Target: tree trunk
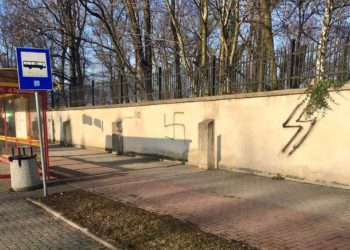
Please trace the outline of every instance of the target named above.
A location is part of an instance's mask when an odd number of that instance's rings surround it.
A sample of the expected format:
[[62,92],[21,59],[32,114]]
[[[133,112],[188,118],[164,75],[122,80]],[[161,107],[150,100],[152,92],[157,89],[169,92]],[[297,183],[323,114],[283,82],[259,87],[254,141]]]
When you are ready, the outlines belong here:
[[145,31],[144,29],[145,35],[144,34],[145,54],[145,62],[146,80],[146,84],[147,100],[151,100],[152,98],[152,52],[151,33],[152,35],[151,28],[151,20],[150,1],[148,0],[143,0],[144,15]]
[[231,87],[233,82],[232,75],[234,69],[233,65],[236,52],[239,30],[240,23],[239,22],[239,0],[230,0],[229,2],[223,1],[220,5],[218,11],[220,14],[220,18],[219,22],[220,26],[220,64],[221,62],[220,71],[220,78],[221,80],[219,89],[219,94],[223,92],[228,93],[232,93],[232,89]]
[[[66,55],[65,57],[66,51],[66,47],[62,47],[62,49],[60,61],[60,75],[59,79],[60,81],[60,85],[59,94],[60,92],[64,100],[65,104],[66,107],[70,106],[69,105],[67,96],[65,90],[65,71]],[[63,42],[65,40],[65,36],[62,33],[61,37]]]
[[[129,18],[131,27],[132,35],[132,40],[135,54],[135,58],[137,66],[141,76],[141,83],[137,86],[141,91],[142,96],[147,100],[151,99],[148,92],[148,86],[152,81],[152,79],[148,79],[149,69],[147,62],[147,59],[144,53],[144,47],[142,41],[142,36],[137,6],[137,2],[134,0],[125,0],[126,7],[126,11]],[[146,22],[150,21],[150,14],[145,12],[149,8],[149,0],[144,0],[144,4],[148,5],[145,9],[144,18],[147,19]],[[149,44],[146,44],[146,40],[144,45],[148,45],[148,54],[149,52]],[[146,26],[147,29],[147,23]]]
[[270,84],[271,89],[275,89],[277,84],[277,69],[275,60],[274,49],[274,45],[272,29],[271,12],[270,0],[260,0],[261,7],[262,13],[262,42],[261,46],[264,46],[266,51],[265,56],[267,57],[267,61],[269,66],[269,78]]
[[334,1],[332,0],[326,0],[325,10],[324,13],[321,32],[317,49],[316,68],[316,75],[315,80],[310,84],[314,84],[321,80],[325,78],[325,59],[327,51],[327,43],[329,39],[329,35],[331,24],[332,14],[334,7]]
[[[174,61],[175,71],[176,87],[175,98],[182,98],[182,87],[180,71],[180,52],[179,43],[178,45],[176,30],[174,25],[172,21],[171,24],[171,26],[173,42],[173,49]],[[176,0],[172,0],[171,3],[171,14],[172,16],[176,16]]]
[[261,29],[257,30],[257,43],[256,58],[257,58],[254,63],[257,63],[257,91],[263,91],[265,86],[265,80],[264,76],[265,70],[265,56],[266,58],[265,48],[262,41],[263,41],[263,37],[262,35],[263,31],[264,30]]
[[177,39],[179,46],[180,50],[181,60],[183,66],[188,75],[192,78],[191,74],[190,73],[190,67],[186,57],[185,46],[182,34],[181,33],[178,21],[175,15],[174,16],[175,12],[173,12],[172,8],[169,2],[169,0],[164,0],[167,6],[168,12],[170,14],[173,25],[176,32]]
[[201,95],[208,94],[209,89],[209,85],[207,77],[207,52],[208,28],[207,24],[208,14],[208,4],[207,0],[202,0],[200,5],[200,35],[201,42],[200,63],[200,74],[202,79],[201,84],[200,90],[198,94],[201,96]]
[[237,43],[238,39],[240,25],[239,14],[240,0],[235,0],[233,16],[233,21],[234,21],[231,28],[232,29],[231,33],[230,50],[229,65],[232,66],[234,61],[234,58],[236,54]]
[[337,78],[339,81],[346,81],[348,77],[348,63],[350,48],[350,34],[348,34],[345,40],[345,42],[343,46],[343,50],[338,67],[338,71]]

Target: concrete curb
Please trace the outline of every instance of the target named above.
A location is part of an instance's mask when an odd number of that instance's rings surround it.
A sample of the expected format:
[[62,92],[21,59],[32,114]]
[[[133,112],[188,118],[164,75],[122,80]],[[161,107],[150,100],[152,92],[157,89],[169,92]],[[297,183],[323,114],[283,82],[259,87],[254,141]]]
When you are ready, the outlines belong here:
[[61,213],[55,211],[49,207],[42,203],[38,201],[34,200],[30,198],[26,198],[26,200],[39,207],[43,209],[50,214],[59,219],[63,221],[72,227],[80,231],[87,236],[91,238],[104,246],[109,249],[114,250],[120,250],[109,243],[92,233],[87,230],[89,229],[85,228],[84,228],[73,222],[64,217]]

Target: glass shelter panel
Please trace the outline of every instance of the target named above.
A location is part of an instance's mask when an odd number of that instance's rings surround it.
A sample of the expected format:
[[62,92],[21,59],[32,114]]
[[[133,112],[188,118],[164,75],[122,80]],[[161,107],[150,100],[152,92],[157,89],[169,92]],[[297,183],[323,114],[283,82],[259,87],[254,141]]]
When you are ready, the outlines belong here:
[[[28,98],[29,116],[30,124],[29,122],[30,130],[30,134],[32,139],[39,140],[39,136],[37,120],[38,120],[37,117],[36,109],[35,98],[33,95],[29,95]],[[40,104],[41,106],[41,103]]]
[[15,137],[16,135],[15,127],[14,110],[15,110],[14,99],[8,97],[6,98],[5,99],[5,125],[6,129],[5,132],[5,136]]
[[37,117],[35,103],[35,98],[33,95],[21,94],[2,94],[0,97],[0,155],[10,155],[14,152],[17,153],[19,148],[21,148],[21,154],[23,154],[23,148],[25,148],[27,154],[30,154],[30,148],[33,147],[33,153],[40,154],[38,138]]

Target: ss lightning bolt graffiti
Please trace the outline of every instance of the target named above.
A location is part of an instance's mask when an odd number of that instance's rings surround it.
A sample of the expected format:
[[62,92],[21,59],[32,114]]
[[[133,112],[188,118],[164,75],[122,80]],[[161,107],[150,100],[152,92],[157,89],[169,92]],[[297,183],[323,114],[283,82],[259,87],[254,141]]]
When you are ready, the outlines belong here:
[[[296,133],[295,133],[284,147],[283,148],[281,152],[286,153],[292,144],[293,144],[292,148],[288,153],[289,156],[293,154],[303,143],[311,132],[315,125],[317,121],[317,117],[310,119],[303,119],[304,117],[304,110],[302,106],[303,106],[304,102],[300,102],[294,109],[287,119],[283,124],[283,128],[290,128],[297,129]],[[301,133],[302,137],[298,140],[297,138]],[[302,135],[303,131],[305,133]]]

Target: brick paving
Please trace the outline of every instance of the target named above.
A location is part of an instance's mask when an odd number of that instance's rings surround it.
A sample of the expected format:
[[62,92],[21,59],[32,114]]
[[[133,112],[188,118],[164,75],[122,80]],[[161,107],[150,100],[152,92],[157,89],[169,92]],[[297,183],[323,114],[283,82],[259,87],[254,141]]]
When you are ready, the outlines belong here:
[[69,181],[74,186],[105,194],[113,198],[134,204],[138,206],[155,212],[169,214],[177,218],[197,224],[203,230],[230,238],[246,241],[251,244],[263,249],[350,249],[350,190],[286,181],[277,181],[262,177],[222,171],[205,171],[192,167],[169,161],[152,161],[140,158],[121,157],[95,150],[90,150],[55,148],[50,151],[51,162],[54,170],[73,178]]
[[[10,184],[10,180],[0,180],[0,249],[73,249],[106,249],[102,246],[79,231],[54,218],[39,208],[34,206],[24,199],[27,197],[37,197],[41,195],[42,190],[17,193],[8,191]],[[52,192],[61,192],[72,189],[68,186],[58,186],[49,190]]]

